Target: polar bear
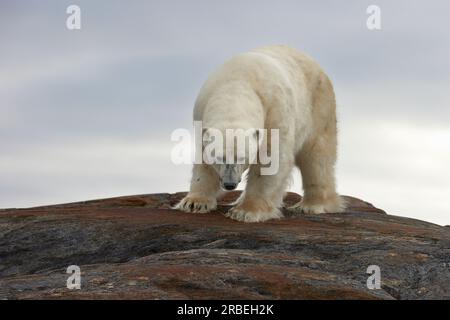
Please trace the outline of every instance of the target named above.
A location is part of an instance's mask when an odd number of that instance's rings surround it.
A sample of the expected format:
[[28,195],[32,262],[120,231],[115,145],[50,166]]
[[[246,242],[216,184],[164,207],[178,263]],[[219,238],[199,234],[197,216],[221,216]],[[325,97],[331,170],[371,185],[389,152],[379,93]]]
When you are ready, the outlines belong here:
[[244,164],[223,164],[213,165],[204,163],[194,164],[189,194],[174,207],[180,210],[191,212],[205,213],[215,209],[217,205],[217,198],[224,190],[232,190],[237,186],[244,171],[248,168],[246,188],[234,205],[226,215],[235,220],[247,222],[259,222],[283,217],[280,210],[293,168],[297,166],[301,171],[304,193],[302,200],[289,209],[300,213],[313,214],[342,212],[345,207],[344,200],[336,193],[335,178],[335,169],[337,142],[336,107],[334,91],[330,80],[318,64],[308,56],[290,47],[279,45],[258,48],[231,58],[209,77],[201,89],[196,101],[193,114],[194,121],[201,121],[204,129],[214,128],[218,130],[235,129],[278,129],[279,140],[278,153],[279,169],[274,175],[261,175],[261,164],[249,164],[248,158]]

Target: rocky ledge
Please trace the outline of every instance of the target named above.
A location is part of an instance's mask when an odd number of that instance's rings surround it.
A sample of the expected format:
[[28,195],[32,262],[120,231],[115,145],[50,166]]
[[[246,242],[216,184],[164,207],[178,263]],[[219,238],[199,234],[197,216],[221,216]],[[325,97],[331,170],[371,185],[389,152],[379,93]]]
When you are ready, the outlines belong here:
[[[189,214],[170,209],[185,193],[140,195],[25,209],[0,209],[0,299],[433,299],[450,298],[450,228],[412,219],[390,215],[366,202],[348,196],[349,208],[345,213],[317,215],[294,215],[285,209],[285,219],[255,224],[247,224],[231,220],[222,215],[230,207],[226,205],[240,194],[232,191],[221,201],[217,211],[207,214]],[[66,283],[69,276],[66,272],[69,265],[78,265],[81,271],[81,289],[67,289]],[[371,264],[380,267],[380,289],[369,289],[366,282],[371,275],[366,271]],[[301,197],[291,192],[284,201],[288,204],[296,203]]]

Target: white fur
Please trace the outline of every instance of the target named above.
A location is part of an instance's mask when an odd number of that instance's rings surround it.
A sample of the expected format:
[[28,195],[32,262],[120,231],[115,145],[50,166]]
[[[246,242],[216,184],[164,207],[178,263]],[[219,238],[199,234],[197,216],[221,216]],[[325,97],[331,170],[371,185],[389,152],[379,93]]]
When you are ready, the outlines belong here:
[[[330,81],[319,65],[306,55],[286,46],[268,46],[238,55],[227,62],[211,75],[201,89],[194,108],[194,120],[203,122],[203,127],[224,130],[228,128],[235,129],[263,128],[270,129],[279,129],[279,172],[274,175],[260,175],[259,164],[251,165],[249,169],[246,189],[227,216],[240,221],[255,222],[282,217],[280,210],[293,166],[297,165],[301,169],[304,191],[303,200],[291,209],[306,213],[341,212],[344,208],[344,203],[335,190],[334,166],[336,159],[336,118],[334,92]],[[216,198],[220,191],[219,178],[216,170],[205,164],[194,165],[190,192],[175,208],[191,212],[205,212],[215,208]]]

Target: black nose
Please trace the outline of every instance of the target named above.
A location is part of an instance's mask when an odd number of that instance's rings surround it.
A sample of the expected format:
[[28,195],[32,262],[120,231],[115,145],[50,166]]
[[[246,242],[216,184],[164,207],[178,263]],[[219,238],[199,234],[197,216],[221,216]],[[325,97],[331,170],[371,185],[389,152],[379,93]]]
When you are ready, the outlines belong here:
[[223,185],[226,190],[233,190],[235,189],[237,185],[233,183],[224,183],[224,185]]

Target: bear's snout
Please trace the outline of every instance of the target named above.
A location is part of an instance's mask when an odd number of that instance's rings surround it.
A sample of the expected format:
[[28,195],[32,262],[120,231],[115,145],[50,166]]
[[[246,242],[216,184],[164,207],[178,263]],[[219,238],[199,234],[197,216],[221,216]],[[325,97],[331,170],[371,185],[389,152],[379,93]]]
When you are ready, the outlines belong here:
[[236,189],[237,185],[238,184],[232,183],[223,183],[224,190],[225,189],[229,191]]

